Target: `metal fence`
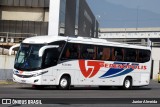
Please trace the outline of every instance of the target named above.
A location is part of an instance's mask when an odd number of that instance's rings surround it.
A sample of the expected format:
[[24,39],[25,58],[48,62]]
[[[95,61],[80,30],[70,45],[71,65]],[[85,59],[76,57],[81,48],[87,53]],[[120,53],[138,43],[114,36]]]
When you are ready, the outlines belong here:
[[[4,32],[0,32],[0,55],[7,55],[9,53],[9,49],[11,46],[17,44],[15,43],[20,43],[21,42],[26,38],[30,37],[37,36],[37,34],[27,33],[18,33]],[[13,54],[17,53],[15,51],[14,50]],[[1,36],[2,35],[4,36]]]
[[[10,32],[12,33],[12,36],[16,36],[18,35],[13,35],[13,33],[19,33],[19,35],[23,34],[23,35],[27,33],[28,36],[28,33],[40,35],[47,35],[48,33],[48,22],[44,22],[28,21],[22,21],[6,20],[0,20],[0,32]],[[6,36],[6,34],[3,34],[1,33],[0,37],[1,36]]]
[[7,49],[10,49],[8,48],[16,43],[19,43],[23,41],[26,38],[39,35],[39,36],[42,35],[48,35],[48,22],[43,22],[27,21],[22,21],[6,20],[0,20],[0,53],[1,55],[8,54]]
[[0,42],[3,43],[20,43],[23,39],[34,36],[37,36],[37,34],[29,33],[19,33],[5,32],[0,32]]
[[[145,43],[141,42],[130,42],[128,41],[124,42],[120,41],[120,43],[124,43],[129,44],[143,46],[148,46],[149,45],[148,42],[143,42]],[[153,47],[160,47],[160,42],[151,42],[150,46]]]

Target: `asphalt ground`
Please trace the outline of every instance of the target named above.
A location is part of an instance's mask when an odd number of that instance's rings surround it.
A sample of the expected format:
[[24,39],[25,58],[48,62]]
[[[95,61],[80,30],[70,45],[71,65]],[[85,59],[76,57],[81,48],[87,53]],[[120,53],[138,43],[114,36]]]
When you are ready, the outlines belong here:
[[[47,87],[41,90],[38,90],[34,88],[30,85],[20,84],[0,85],[0,95],[1,101],[2,103],[2,99],[23,100],[23,101],[32,99],[35,100],[42,100],[42,105],[35,105],[33,106],[44,107],[42,106],[49,107],[58,107],[56,106],[64,107],[62,106],[68,107],[72,107],[76,106],[81,107],[91,107],[89,106],[96,107],[102,107],[106,106],[113,107],[119,106],[120,107],[144,107],[142,106],[149,107],[159,107],[160,105],[160,84],[156,81],[152,81],[151,80],[150,85],[142,87],[135,87],[131,90],[123,90],[116,87],[113,87],[109,89],[100,89],[97,87],[80,87],[72,88],[69,90],[57,90],[54,86],[52,87]],[[34,105],[23,104],[15,102],[13,103],[15,104],[7,105],[3,105],[1,106],[10,107],[29,107]],[[141,102],[145,101],[143,100],[152,101],[151,103],[141,103]],[[132,103],[135,101],[139,101],[140,103]],[[158,102],[153,102],[156,101]]]

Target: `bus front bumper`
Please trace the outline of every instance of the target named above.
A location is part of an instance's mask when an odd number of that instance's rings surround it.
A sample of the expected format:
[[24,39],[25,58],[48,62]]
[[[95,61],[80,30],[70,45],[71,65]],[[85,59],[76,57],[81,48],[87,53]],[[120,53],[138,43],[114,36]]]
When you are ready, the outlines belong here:
[[13,81],[19,83],[29,84],[36,85],[40,85],[40,83],[41,85],[40,76],[35,77],[25,78],[22,76],[23,77],[18,77],[18,76],[13,74]]

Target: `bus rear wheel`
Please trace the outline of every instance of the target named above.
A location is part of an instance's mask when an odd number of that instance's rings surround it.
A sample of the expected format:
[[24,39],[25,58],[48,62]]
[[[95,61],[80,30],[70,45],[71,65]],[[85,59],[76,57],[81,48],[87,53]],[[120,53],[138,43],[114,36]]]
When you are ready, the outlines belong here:
[[128,90],[132,88],[132,79],[128,77],[126,77],[123,84],[123,89]]
[[70,78],[67,76],[62,76],[60,80],[58,88],[62,90],[66,90],[70,88]]

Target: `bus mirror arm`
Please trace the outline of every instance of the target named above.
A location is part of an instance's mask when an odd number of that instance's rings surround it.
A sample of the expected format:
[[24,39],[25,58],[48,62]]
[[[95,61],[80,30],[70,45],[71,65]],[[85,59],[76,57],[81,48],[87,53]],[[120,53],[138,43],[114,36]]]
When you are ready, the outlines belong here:
[[40,48],[39,53],[39,57],[42,57],[43,54],[46,49],[53,48],[58,48],[60,46],[56,45],[47,45],[49,46],[44,46]]
[[9,50],[9,55],[13,55],[12,54],[13,49],[19,47],[20,45],[21,44],[18,44],[11,46]]

